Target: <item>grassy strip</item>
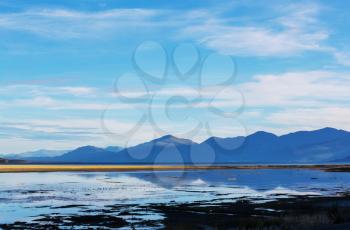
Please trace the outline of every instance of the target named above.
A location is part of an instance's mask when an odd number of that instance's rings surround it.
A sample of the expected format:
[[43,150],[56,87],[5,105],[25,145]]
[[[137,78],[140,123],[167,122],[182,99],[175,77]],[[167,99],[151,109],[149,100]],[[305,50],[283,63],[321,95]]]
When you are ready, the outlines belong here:
[[96,172],[102,172],[125,171],[137,171],[152,170],[156,171],[165,170],[207,170],[230,169],[306,169],[321,170],[335,172],[350,172],[350,165],[282,165],[209,165],[211,166],[203,165],[136,165],[27,165],[29,164],[21,165],[12,165],[4,164],[0,166],[0,173],[19,172],[77,172],[81,171]]

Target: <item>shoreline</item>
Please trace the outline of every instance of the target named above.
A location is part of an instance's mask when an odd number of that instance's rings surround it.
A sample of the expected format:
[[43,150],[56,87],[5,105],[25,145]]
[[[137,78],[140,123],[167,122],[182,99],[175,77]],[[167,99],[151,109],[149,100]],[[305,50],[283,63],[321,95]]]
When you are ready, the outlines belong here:
[[0,167],[0,173],[10,173],[49,172],[118,172],[141,171],[156,171],[179,170],[243,170],[276,169],[299,169],[320,170],[330,172],[350,172],[350,164],[335,164],[331,165],[327,164],[303,165],[302,164],[286,165],[258,165],[260,164],[254,165],[77,165],[68,165],[46,164],[48,165],[40,164],[35,165],[23,164],[2,164]]

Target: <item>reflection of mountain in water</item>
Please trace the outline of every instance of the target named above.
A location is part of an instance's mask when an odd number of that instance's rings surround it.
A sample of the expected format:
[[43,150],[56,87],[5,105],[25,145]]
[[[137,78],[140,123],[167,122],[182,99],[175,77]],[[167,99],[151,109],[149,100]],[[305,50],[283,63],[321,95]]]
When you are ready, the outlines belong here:
[[[328,189],[332,190],[343,181],[350,181],[350,174],[346,173],[334,173],[315,170],[306,170],[284,169],[275,170],[273,169],[263,169],[259,170],[217,170],[171,171],[138,172],[130,173],[122,173],[132,177],[149,182],[158,186],[168,188],[180,186],[198,186],[209,187],[213,186],[236,187],[248,187],[255,190],[270,190],[279,187],[294,189],[298,189],[317,188],[326,190]],[[106,177],[118,177],[122,174],[115,172],[117,173],[106,173]]]

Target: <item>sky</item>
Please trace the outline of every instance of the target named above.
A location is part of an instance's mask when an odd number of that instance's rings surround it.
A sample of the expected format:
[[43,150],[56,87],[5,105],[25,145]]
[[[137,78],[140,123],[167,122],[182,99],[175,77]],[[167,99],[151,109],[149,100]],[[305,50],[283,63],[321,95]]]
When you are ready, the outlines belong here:
[[66,150],[86,145],[103,147],[113,145],[127,147],[168,134],[200,142],[211,136],[228,137],[247,135],[262,130],[280,135],[299,130],[311,130],[327,127],[350,130],[350,28],[349,19],[350,3],[341,0],[313,1],[206,1],[182,1],[66,0],[55,1],[45,0],[0,0],[0,153],[4,154],[46,149]]

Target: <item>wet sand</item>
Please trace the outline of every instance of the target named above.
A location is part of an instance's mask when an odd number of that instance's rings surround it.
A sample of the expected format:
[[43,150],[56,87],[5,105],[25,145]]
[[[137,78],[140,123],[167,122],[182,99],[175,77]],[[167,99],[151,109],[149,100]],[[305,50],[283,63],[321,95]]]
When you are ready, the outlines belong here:
[[147,171],[151,170],[155,171],[168,170],[198,170],[239,169],[243,170],[245,169],[249,170],[254,169],[299,169],[322,170],[330,172],[350,172],[350,164],[324,165],[61,165],[57,164],[45,165],[17,164],[9,165],[11,164],[2,164],[0,167],[0,173],[28,172],[117,172],[140,171]]
[[[119,204],[107,206],[100,210],[87,210],[85,214],[48,215],[38,216],[31,222],[20,221],[6,224],[0,224],[0,228],[4,229],[71,229],[75,228],[84,229],[114,229],[122,227],[129,229],[207,229],[268,230],[299,230],[304,229],[323,230],[327,229],[336,230],[349,229],[350,225],[350,198],[348,194],[340,194],[335,197],[318,197],[298,196],[293,198],[281,199],[264,203],[252,203],[251,201],[242,199],[236,202],[196,202],[181,204],[174,203],[141,205],[128,206]],[[143,220],[131,211],[136,208],[142,210],[146,213],[151,210],[164,216],[165,218],[161,220]],[[135,223],[129,223],[124,220],[125,216],[131,215]]]

